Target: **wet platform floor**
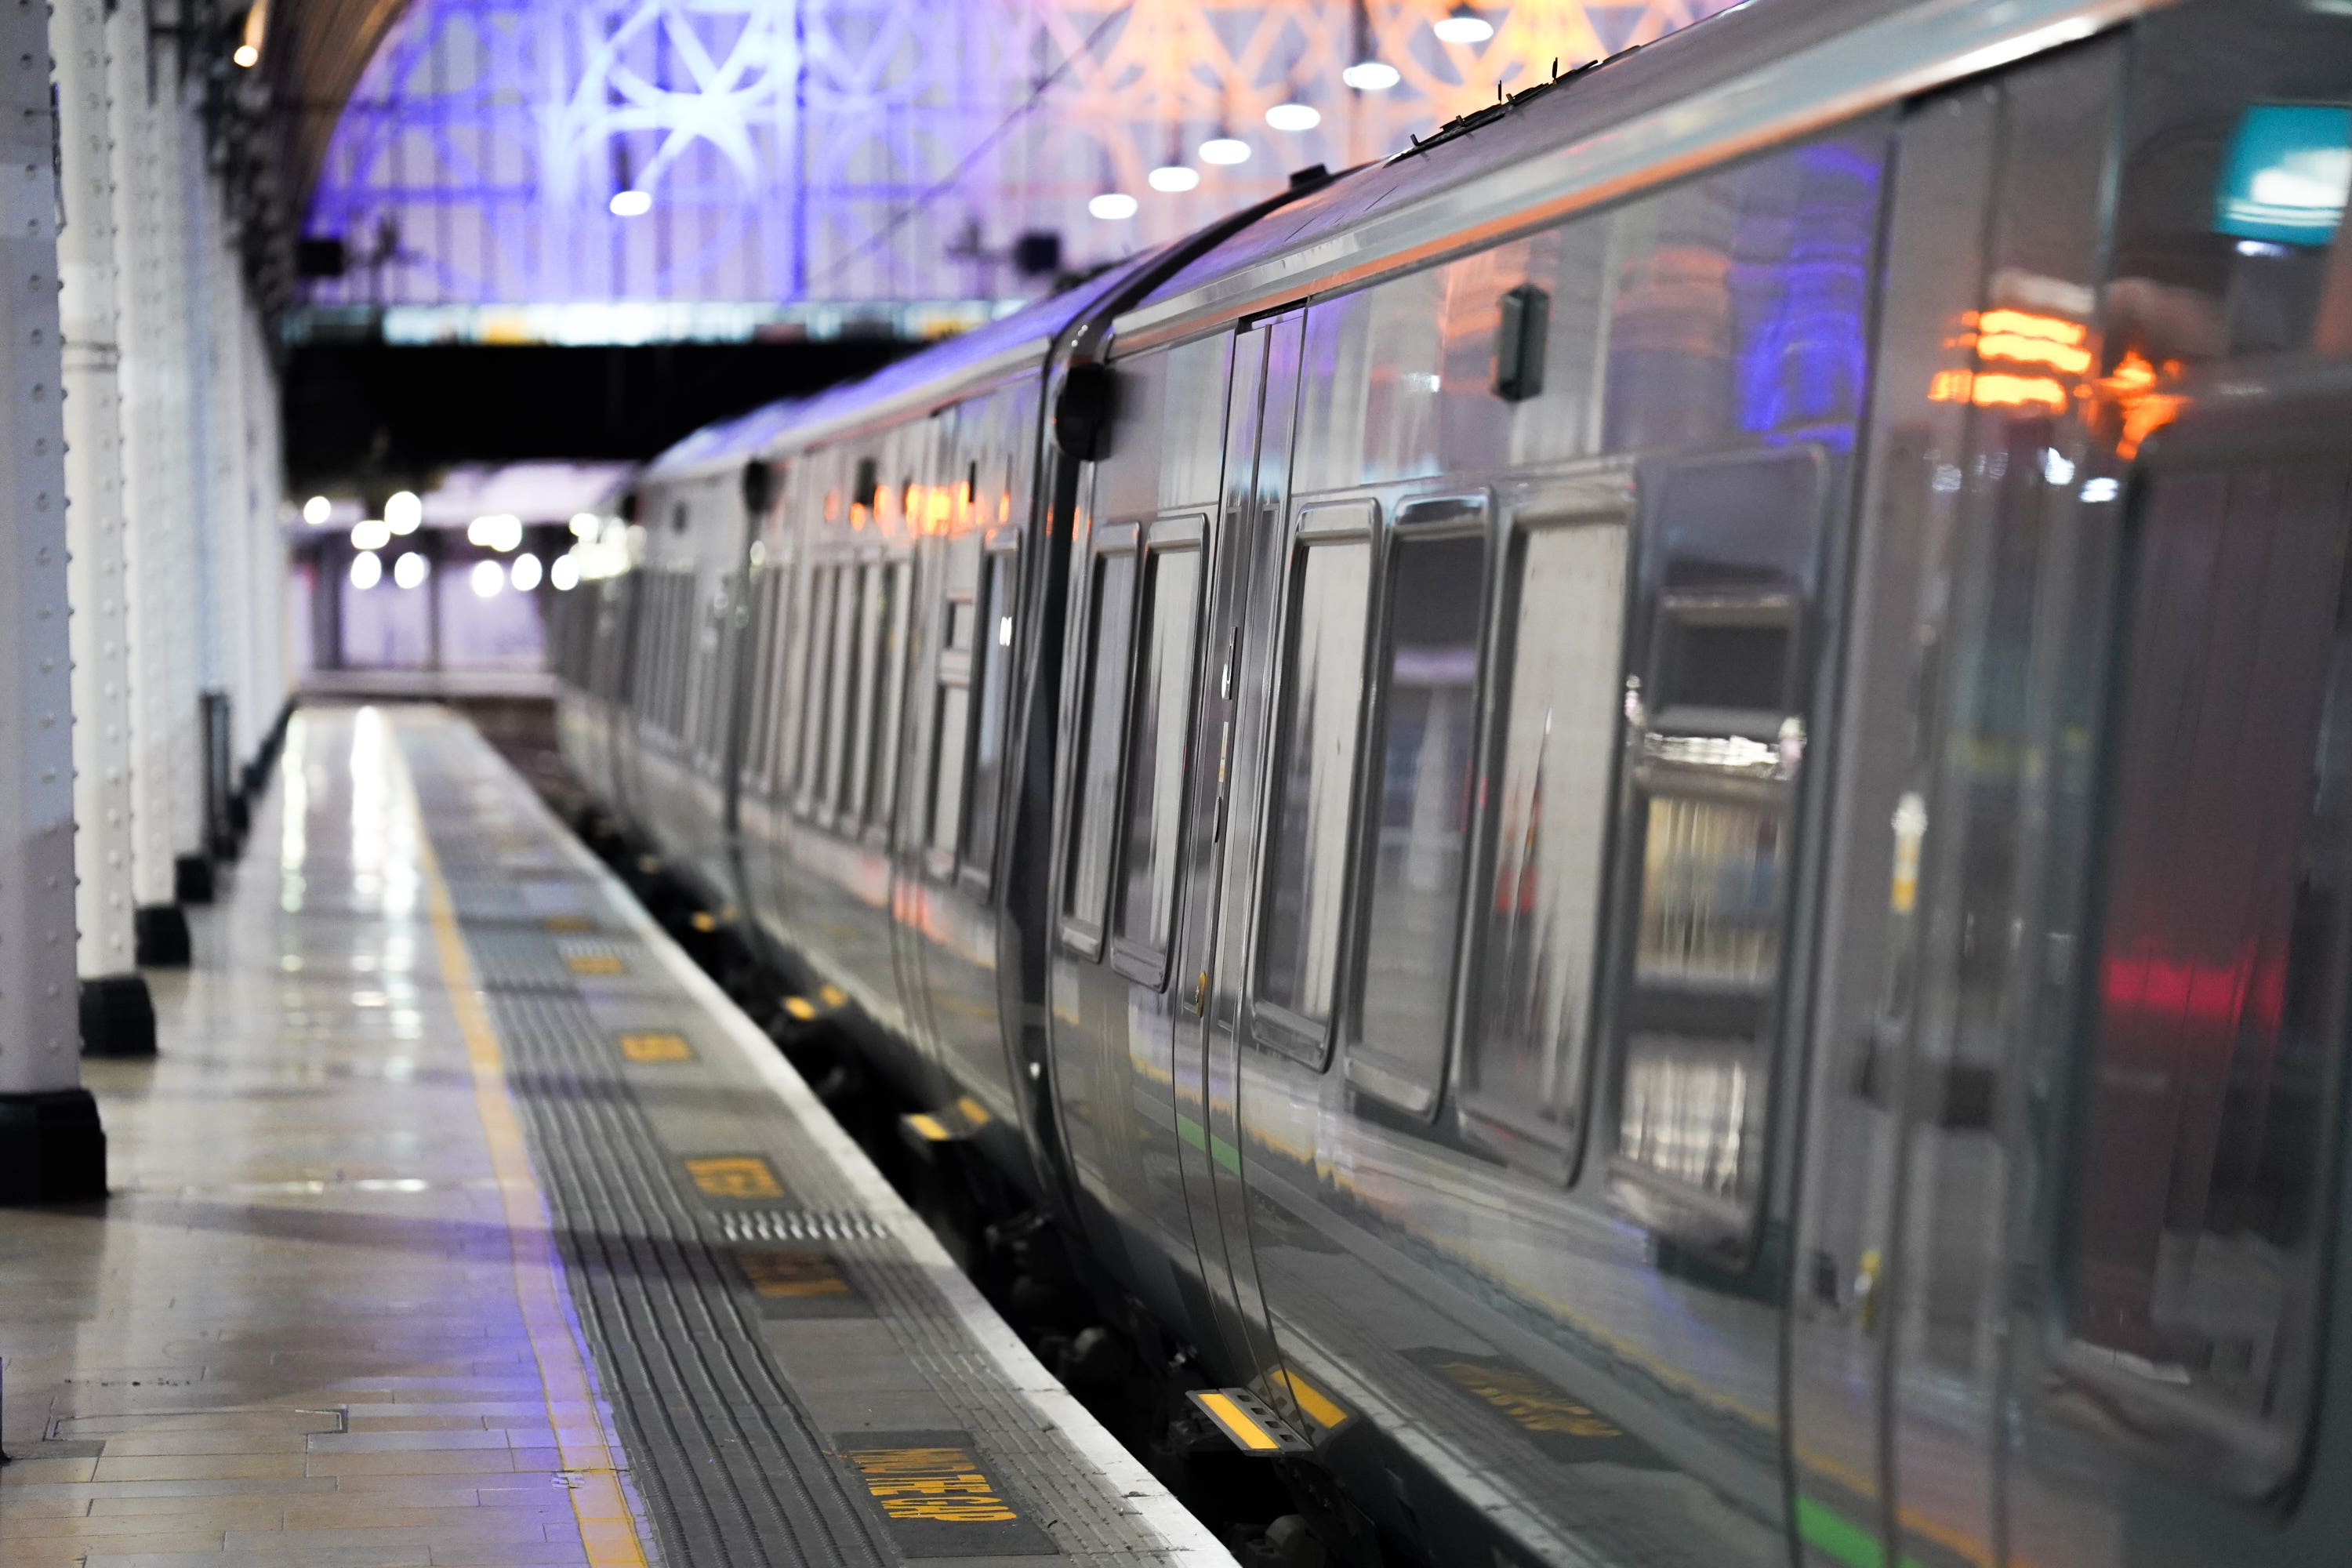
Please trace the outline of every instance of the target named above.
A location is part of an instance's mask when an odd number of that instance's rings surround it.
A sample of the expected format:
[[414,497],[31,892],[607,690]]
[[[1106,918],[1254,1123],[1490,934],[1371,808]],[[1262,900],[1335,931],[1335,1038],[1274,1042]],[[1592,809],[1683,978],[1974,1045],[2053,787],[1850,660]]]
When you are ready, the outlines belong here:
[[110,1139],[110,1202],[86,1208],[0,1212],[0,1568],[603,1564],[1223,1563],[1231,1560],[1030,1358],[781,1059],[461,721],[437,709],[305,709],[220,904],[196,915],[196,966],[152,974],[163,1049],[154,1063],[88,1063]]

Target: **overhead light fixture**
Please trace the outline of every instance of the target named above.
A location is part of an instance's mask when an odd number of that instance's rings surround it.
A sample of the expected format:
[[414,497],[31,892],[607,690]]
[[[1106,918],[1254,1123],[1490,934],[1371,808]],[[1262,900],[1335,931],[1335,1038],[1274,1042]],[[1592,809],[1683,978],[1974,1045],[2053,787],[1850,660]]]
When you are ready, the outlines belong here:
[[580,570],[578,563],[570,553],[558,557],[550,569],[547,579],[556,591],[567,592],[577,586],[580,580]]
[[1139,204],[1135,196],[1120,192],[1108,192],[1090,198],[1087,209],[1094,218],[1108,221],[1121,221],[1133,217],[1139,210]]
[[367,519],[355,525],[351,532],[350,541],[353,549],[363,552],[378,550],[388,544],[392,536],[390,529],[383,521],[377,519]]
[[251,68],[258,63],[259,50],[251,44],[240,44],[233,52],[233,59],[236,65],[244,68]]
[[314,495],[304,502],[302,509],[302,515],[306,522],[314,527],[323,527],[331,521],[333,506],[330,499],[322,495]]
[[495,560],[485,560],[476,563],[469,575],[472,592],[478,597],[486,599],[496,596],[505,588],[506,575],[502,563]]
[[1265,111],[1265,122],[1275,130],[1291,132],[1301,132],[1314,129],[1320,123],[1320,112],[1312,106],[1291,100],[1273,106]]
[[1177,194],[1191,191],[1199,185],[1201,177],[1199,172],[1186,165],[1171,163],[1152,169],[1147,176],[1148,182],[1154,190],[1170,194]]
[[1386,91],[1397,86],[1401,80],[1401,73],[1392,66],[1380,60],[1364,60],[1348,67],[1341,73],[1343,82],[1350,88],[1361,91],[1374,92]]
[[350,582],[354,588],[361,591],[372,590],[381,581],[383,570],[380,557],[372,552],[363,552],[355,557],[350,569]]
[[395,585],[402,589],[414,589],[425,583],[429,572],[429,563],[424,555],[415,552],[408,552],[400,555],[394,563],[393,576]]
[[404,536],[415,532],[422,521],[421,500],[412,491],[403,490],[394,493],[384,502],[383,521],[393,534]]
[[642,216],[649,212],[652,205],[652,197],[648,192],[636,189],[625,189],[614,195],[608,205],[613,215],[625,218]]
[[1492,24],[1474,12],[1466,5],[1456,5],[1448,15],[1433,23],[1433,31],[1442,42],[1461,45],[1473,45],[1485,42],[1494,36],[1495,29]]
[[582,512],[574,515],[570,521],[570,530],[574,537],[584,542],[594,542],[601,532],[601,521],[594,513]]
[[1251,149],[1246,142],[1229,136],[1220,136],[1202,142],[1197,150],[1198,155],[1204,163],[1223,166],[1237,165],[1247,161],[1251,155]]
[[525,553],[517,557],[510,569],[511,585],[519,592],[528,592],[537,587],[542,577],[542,567],[539,559],[535,554]]

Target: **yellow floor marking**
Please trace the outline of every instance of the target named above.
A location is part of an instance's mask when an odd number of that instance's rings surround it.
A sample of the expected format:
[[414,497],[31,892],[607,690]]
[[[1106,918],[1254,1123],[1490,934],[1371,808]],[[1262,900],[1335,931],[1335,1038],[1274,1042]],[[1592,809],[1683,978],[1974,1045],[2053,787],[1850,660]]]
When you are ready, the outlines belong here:
[[783,1185],[765,1159],[748,1155],[692,1158],[686,1161],[687,1170],[699,1191],[707,1196],[733,1199],[779,1199],[784,1195]]
[[593,921],[586,915],[572,914],[553,914],[543,917],[543,928],[551,932],[585,932],[594,930]]
[[[595,1391],[579,1344],[572,1335],[551,1237],[551,1221],[536,1179],[503,1068],[502,1052],[474,978],[448,890],[430,843],[405,758],[397,743],[387,750],[415,821],[419,865],[439,967],[468,1058],[478,1111],[502,1195],[516,1293],[538,1370],[562,1468],[578,1483],[565,1489],[590,1568],[646,1568],[648,1560],[619,1486],[616,1465],[593,1415]],[[560,1415],[559,1405],[587,1412],[584,1436],[583,1415]]]
[[623,961],[616,955],[602,953],[567,954],[563,960],[569,972],[576,975],[590,976],[604,976],[619,974],[624,971]]
[[756,1295],[768,1298],[797,1299],[850,1295],[850,1288],[830,1256],[822,1253],[748,1251],[738,1253],[739,1261]]
[[695,1058],[692,1048],[681,1035],[672,1032],[624,1033],[618,1037],[619,1048],[625,1059],[638,1063],[663,1063],[690,1061]]

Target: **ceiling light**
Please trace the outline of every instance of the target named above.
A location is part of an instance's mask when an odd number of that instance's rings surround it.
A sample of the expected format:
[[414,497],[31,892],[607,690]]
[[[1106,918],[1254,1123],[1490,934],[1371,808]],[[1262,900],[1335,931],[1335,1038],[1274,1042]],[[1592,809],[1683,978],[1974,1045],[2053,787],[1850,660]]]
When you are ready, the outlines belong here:
[[1120,221],[1133,217],[1139,209],[1139,204],[1134,196],[1119,192],[1110,192],[1097,195],[1089,201],[1087,209],[1092,216],[1105,221]]
[[576,586],[580,579],[579,564],[572,555],[567,554],[557,559],[550,569],[548,578],[551,586],[558,591],[569,591]]
[[1251,150],[1247,142],[1229,136],[1221,136],[1205,142],[1198,148],[1198,154],[1203,162],[1215,165],[1234,165],[1246,162],[1251,155]]
[[601,521],[594,513],[582,512],[574,515],[570,521],[570,529],[574,537],[584,542],[594,542],[601,530]]
[[1495,30],[1492,24],[1473,12],[1465,5],[1456,5],[1449,15],[1433,23],[1433,31],[1442,42],[1459,45],[1470,45],[1483,43],[1493,37]]
[[1346,68],[1341,74],[1343,82],[1351,89],[1371,92],[1385,91],[1397,86],[1401,79],[1401,73],[1392,66],[1380,60],[1365,60]]
[[413,589],[422,584],[428,575],[429,564],[423,554],[410,551],[400,555],[394,563],[393,575],[395,585],[402,589]]
[[520,592],[528,592],[535,588],[541,580],[542,573],[541,563],[536,555],[526,553],[517,557],[512,565],[510,574],[513,587]]
[[1170,164],[1152,169],[1148,175],[1148,182],[1154,190],[1171,194],[1192,191],[1201,183],[1199,172],[1190,167],[1179,164]]
[[259,50],[250,43],[239,45],[233,52],[233,60],[240,68],[250,68],[257,64],[259,58]]
[[364,552],[377,550],[389,543],[392,532],[382,520],[369,518],[353,526],[350,537],[351,545],[356,550]]
[[380,556],[371,552],[363,552],[354,558],[350,570],[350,582],[354,588],[362,591],[372,589],[380,582],[383,573]]
[[617,193],[609,200],[609,209],[615,216],[635,217],[649,212],[652,205],[652,198],[649,193],[635,189],[626,189]]
[[1293,100],[1277,104],[1268,109],[1265,114],[1266,123],[1274,129],[1286,132],[1301,132],[1313,129],[1320,123],[1321,115],[1314,107]]
[[505,587],[505,573],[502,564],[495,560],[485,560],[476,563],[471,572],[470,580],[472,590],[477,596],[485,599],[496,596]]
[[392,533],[404,536],[415,532],[420,524],[422,518],[421,501],[414,492],[403,490],[394,493],[386,500],[383,510],[383,521]]
[[331,521],[332,502],[324,495],[315,495],[304,502],[302,515],[306,522],[312,526],[324,526]]

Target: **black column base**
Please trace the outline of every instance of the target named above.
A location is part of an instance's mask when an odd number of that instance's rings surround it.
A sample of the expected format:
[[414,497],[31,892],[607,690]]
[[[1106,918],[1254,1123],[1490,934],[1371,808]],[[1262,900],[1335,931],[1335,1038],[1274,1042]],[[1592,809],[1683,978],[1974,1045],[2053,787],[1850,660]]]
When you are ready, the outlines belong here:
[[0,1094],[0,1205],[59,1204],[103,1198],[106,1193],[106,1142],[94,1099],[87,1089],[76,1089],[27,1094]]
[[83,1054],[87,1057],[122,1058],[152,1058],[157,1052],[156,1019],[147,983],[142,975],[131,973],[82,979],[79,989],[79,1018]]
[[211,858],[202,853],[178,856],[174,863],[174,900],[181,905],[209,905],[215,898],[215,867]]
[[142,968],[185,967],[192,963],[192,942],[184,913],[176,903],[140,907],[134,912],[135,962]]

